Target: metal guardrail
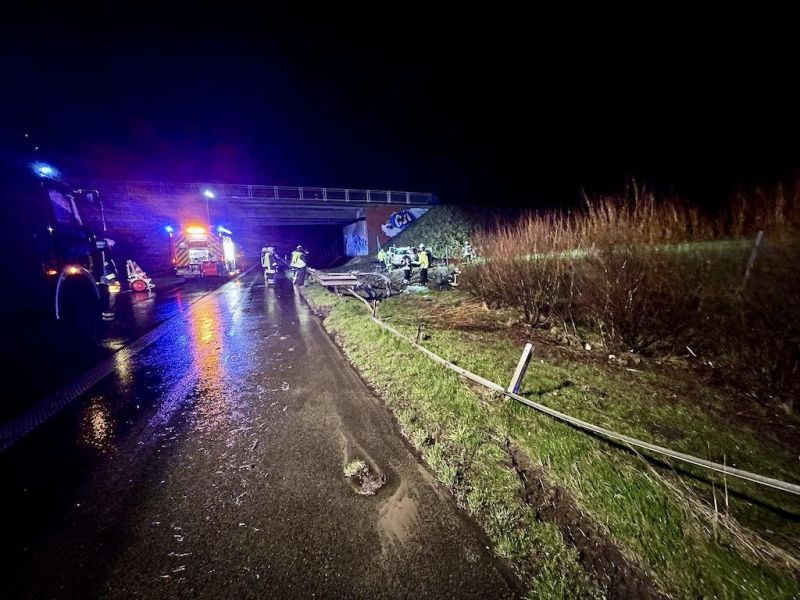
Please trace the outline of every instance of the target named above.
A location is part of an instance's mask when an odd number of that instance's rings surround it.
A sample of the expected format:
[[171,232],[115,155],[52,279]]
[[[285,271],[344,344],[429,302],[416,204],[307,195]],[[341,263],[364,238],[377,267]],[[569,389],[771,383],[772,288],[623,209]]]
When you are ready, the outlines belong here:
[[309,269],[312,278],[324,287],[331,287],[338,288],[339,286],[346,287],[352,287],[358,285],[358,278],[356,274],[350,273],[329,273],[318,271],[315,269]]
[[642,449],[700,467],[710,470],[796,495],[800,495],[800,485],[768,477],[683,453],[654,444],[601,427],[530,400],[509,389],[458,366],[434,353],[384,322],[372,314],[371,320],[396,337],[404,341],[448,369],[493,391],[506,396],[539,412],[579,429],[630,447]]
[[419,333],[417,341],[413,340],[385,322],[376,315],[377,306],[372,306],[350,290],[346,290],[363,302],[371,312],[370,319],[386,331],[410,345],[444,367],[493,391],[508,397],[537,411],[585,432],[591,433],[628,447],[641,449],[700,467],[795,495],[800,495],[800,485],[764,476],[759,474],[718,463],[657,445],[590,423],[528,399],[516,393],[514,381],[519,381],[516,372],[511,385],[507,388],[473,373],[443,358],[420,344]]
[[376,284],[376,280],[381,282],[381,289],[385,289],[386,297],[393,295],[391,278],[381,273],[369,272],[360,272],[356,271],[332,273],[319,271],[315,269],[308,269],[312,279],[324,287],[334,289],[336,294],[347,293],[355,297],[365,303],[375,316],[376,305],[370,305],[364,297],[356,292],[355,290],[367,288]]
[[201,196],[208,190],[217,198],[260,201],[288,202],[302,204],[308,203],[365,205],[376,204],[395,204],[419,206],[427,206],[436,203],[436,197],[431,193],[384,190],[368,190],[344,188],[273,186],[243,184],[185,183],[142,181],[94,180],[84,182],[88,188],[97,189],[104,193],[117,193],[168,196]]

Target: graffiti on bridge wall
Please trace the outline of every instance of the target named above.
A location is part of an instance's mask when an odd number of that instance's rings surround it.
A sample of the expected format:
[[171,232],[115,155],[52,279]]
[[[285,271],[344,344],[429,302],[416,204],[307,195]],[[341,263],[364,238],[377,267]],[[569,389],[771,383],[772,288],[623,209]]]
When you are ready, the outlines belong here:
[[410,209],[405,209],[392,213],[388,218],[385,224],[381,227],[385,235],[390,238],[394,237],[406,228],[413,222],[427,212],[428,208],[412,208]]
[[344,227],[344,236],[345,254],[348,256],[362,256],[368,254],[368,245],[366,227],[366,221],[361,220]]

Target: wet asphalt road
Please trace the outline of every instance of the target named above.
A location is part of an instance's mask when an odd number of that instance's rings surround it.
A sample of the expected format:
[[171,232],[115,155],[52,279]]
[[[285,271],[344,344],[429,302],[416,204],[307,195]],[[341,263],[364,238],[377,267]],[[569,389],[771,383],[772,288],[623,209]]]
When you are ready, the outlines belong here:
[[[266,288],[258,271],[224,287],[167,322],[168,331],[139,354],[121,362],[109,376],[20,443],[0,455],[4,505],[0,597],[67,598],[109,597],[113,598],[418,597],[517,597],[521,590],[505,564],[491,556],[481,532],[459,510],[404,443],[389,412],[353,372],[289,282],[281,280],[276,288]],[[345,463],[360,457],[388,479],[375,496],[359,495],[342,473]]]
[[59,388],[93,365],[113,354],[157,325],[184,310],[194,302],[226,281],[221,278],[198,278],[185,280],[175,277],[157,279],[157,286],[152,293],[135,293],[127,291],[119,295],[115,301],[116,318],[113,322],[101,324],[98,331],[98,344],[88,348],[76,348],[45,325],[31,327],[21,347],[11,355],[0,355],[0,381],[24,381],[24,386],[5,395],[0,402],[0,422],[15,415],[28,408],[43,396]]

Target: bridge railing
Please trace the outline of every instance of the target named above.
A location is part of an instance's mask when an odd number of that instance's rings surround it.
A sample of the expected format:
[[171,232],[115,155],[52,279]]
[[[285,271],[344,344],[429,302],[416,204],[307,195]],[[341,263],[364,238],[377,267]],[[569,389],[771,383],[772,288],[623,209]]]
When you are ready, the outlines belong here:
[[202,196],[204,192],[209,191],[217,198],[223,198],[295,202],[299,204],[311,202],[364,205],[371,204],[399,204],[423,206],[434,204],[436,200],[434,194],[416,192],[384,190],[369,190],[342,188],[275,186],[239,184],[185,183],[141,181],[98,180],[85,183],[84,187],[100,190],[101,193],[122,193],[134,195],[181,196]]

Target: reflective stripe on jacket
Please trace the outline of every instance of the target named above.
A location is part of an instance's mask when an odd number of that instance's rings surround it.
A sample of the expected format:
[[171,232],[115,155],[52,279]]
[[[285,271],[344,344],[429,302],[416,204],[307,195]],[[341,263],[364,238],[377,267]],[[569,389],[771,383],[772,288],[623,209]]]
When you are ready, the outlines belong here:
[[291,267],[296,268],[302,268],[306,267],[306,263],[304,259],[304,254],[300,251],[293,251],[291,258]]

